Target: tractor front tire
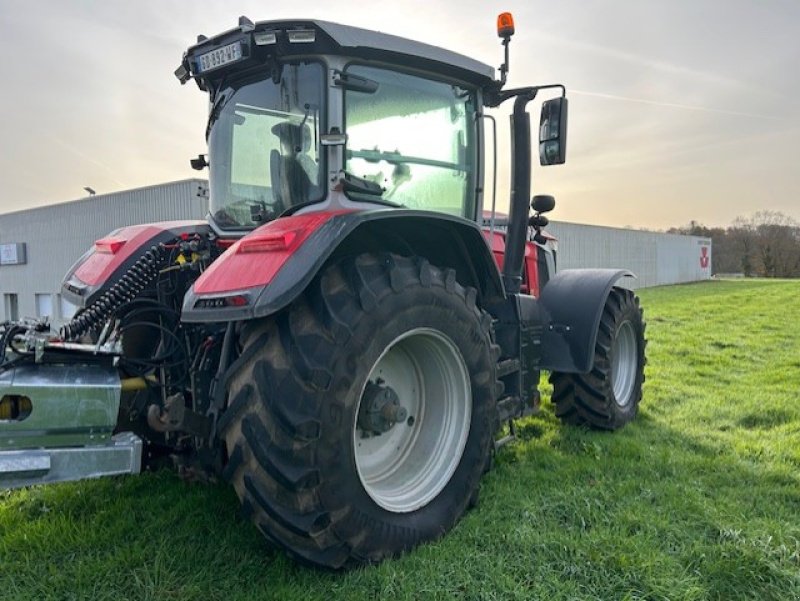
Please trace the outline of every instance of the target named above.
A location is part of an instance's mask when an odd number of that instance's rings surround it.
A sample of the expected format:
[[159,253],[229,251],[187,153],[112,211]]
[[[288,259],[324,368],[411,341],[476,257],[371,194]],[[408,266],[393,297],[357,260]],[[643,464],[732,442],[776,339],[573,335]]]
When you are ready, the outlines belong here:
[[550,381],[553,386],[552,400],[555,406],[556,415],[565,423],[607,430],[619,429],[635,417],[642,394],[644,375],[646,341],[644,336],[645,325],[638,299],[631,291],[614,287],[607,298],[601,319],[594,351],[593,369],[587,374],[580,374],[555,372],[550,375]]
[[489,463],[496,422],[496,399],[502,386],[496,380],[497,347],[492,343],[489,316],[475,305],[475,290],[460,286],[453,270],[441,270],[424,259],[386,255],[363,255],[325,268],[300,299],[277,315],[240,327],[241,355],[229,380],[229,404],[218,425],[228,456],[223,475],[232,482],[244,508],[267,539],[303,563],[333,569],[376,563],[443,536],[475,500],[482,474]]

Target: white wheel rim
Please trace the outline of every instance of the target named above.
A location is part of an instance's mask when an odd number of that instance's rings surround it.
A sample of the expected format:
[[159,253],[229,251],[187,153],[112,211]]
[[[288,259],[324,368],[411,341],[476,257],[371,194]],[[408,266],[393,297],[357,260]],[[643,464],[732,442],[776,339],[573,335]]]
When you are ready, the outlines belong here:
[[633,324],[629,321],[625,321],[620,325],[613,343],[611,380],[615,401],[619,407],[625,407],[631,403],[633,395],[638,367],[638,357],[636,336]]
[[367,436],[355,423],[353,429],[356,468],[364,489],[377,505],[390,512],[407,513],[425,506],[439,494],[452,477],[461,460],[470,428],[472,404],[469,374],[461,353],[452,341],[439,331],[428,328],[418,328],[404,333],[389,344],[374,365],[368,377],[369,381],[383,380],[383,386],[391,387],[398,396],[400,406],[407,410],[408,418],[382,434]]

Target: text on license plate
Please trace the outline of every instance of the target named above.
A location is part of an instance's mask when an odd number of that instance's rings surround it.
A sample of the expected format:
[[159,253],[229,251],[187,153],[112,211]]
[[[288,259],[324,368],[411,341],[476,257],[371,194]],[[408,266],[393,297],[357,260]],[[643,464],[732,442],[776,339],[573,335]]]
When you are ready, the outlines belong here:
[[241,42],[237,42],[221,47],[201,55],[198,58],[199,72],[205,72],[225,65],[238,60],[242,58]]

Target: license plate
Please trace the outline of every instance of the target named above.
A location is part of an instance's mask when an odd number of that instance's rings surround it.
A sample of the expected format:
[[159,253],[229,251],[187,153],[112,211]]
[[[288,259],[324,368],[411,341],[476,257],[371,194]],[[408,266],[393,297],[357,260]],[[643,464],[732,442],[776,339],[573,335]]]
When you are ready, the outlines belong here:
[[223,66],[239,60],[243,58],[241,43],[237,41],[231,44],[226,45],[201,55],[197,58],[198,73],[203,73]]

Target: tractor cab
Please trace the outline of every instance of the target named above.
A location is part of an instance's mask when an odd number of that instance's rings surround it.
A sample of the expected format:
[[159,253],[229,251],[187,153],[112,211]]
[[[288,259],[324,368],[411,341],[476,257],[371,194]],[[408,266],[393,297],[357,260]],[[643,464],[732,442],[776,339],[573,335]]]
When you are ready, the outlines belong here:
[[391,206],[438,211],[475,220],[478,203],[480,115],[484,91],[494,84],[494,68],[474,60],[442,49],[367,30],[319,21],[271,21],[254,24],[243,17],[237,28],[210,39],[203,38],[186,52],[176,75],[184,82],[192,78],[210,94],[210,112],[207,130],[209,150],[210,210],[213,225],[224,233],[252,229],[279,216],[308,211]]
[[482,110],[485,105],[498,104],[502,82],[494,80],[495,68],[453,52],[390,35],[322,21],[270,21],[254,23],[242,16],[238,27],[211,38],[199,35],[197,44],[188,49],[175,75],[184,83],[191,79],[211,95],[207,131],[209,160],[192,161],[195,167],[209,166],[211,223],[220,235],[231,236],[251,230],[280,216],[325,210],[395,207],[439,212],[477,221],[482,202]]

